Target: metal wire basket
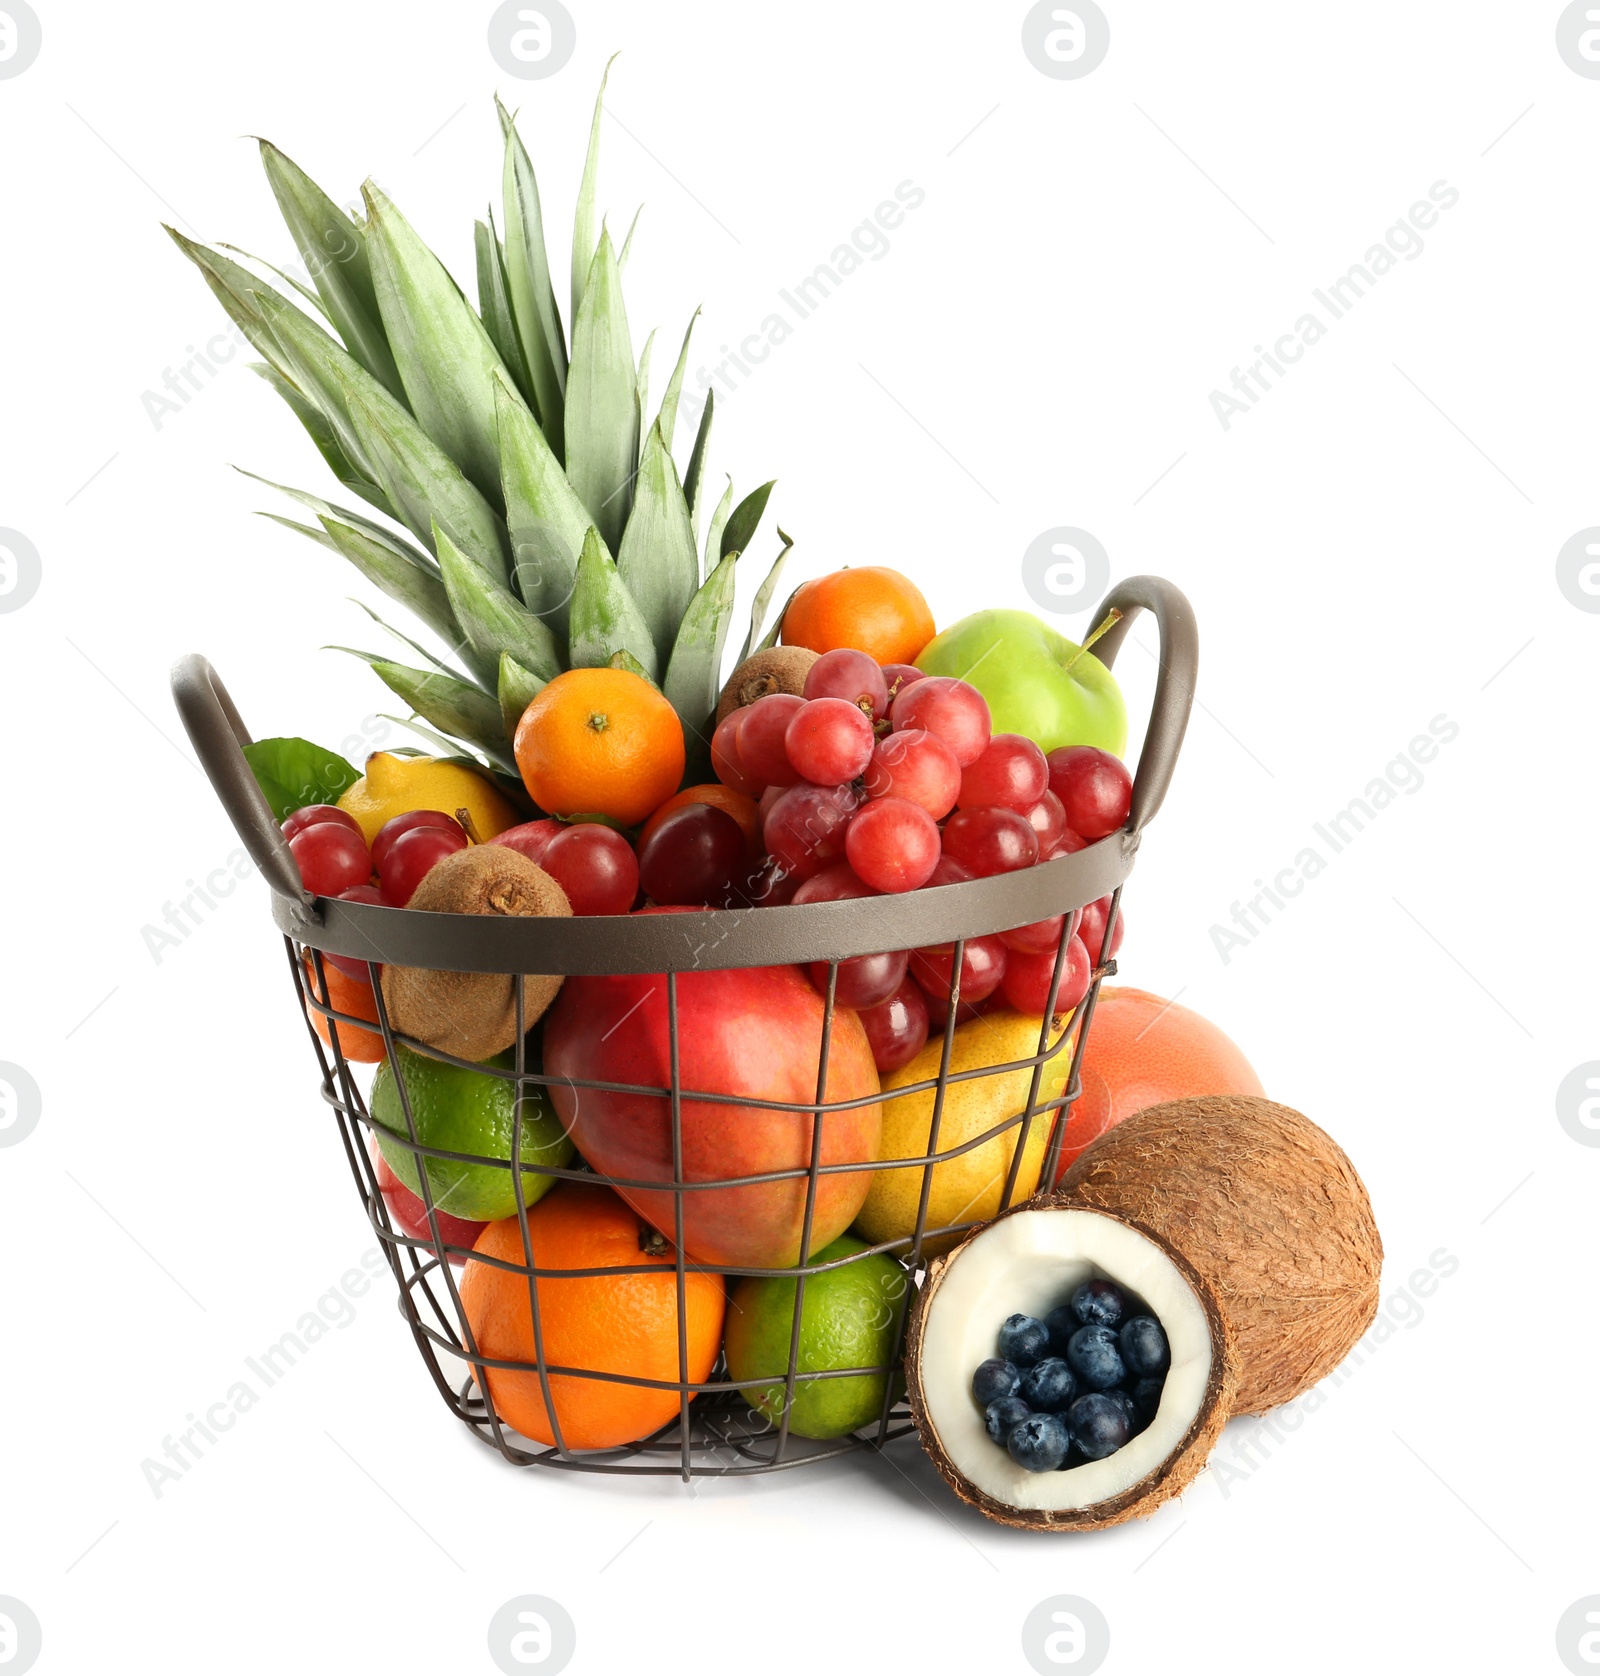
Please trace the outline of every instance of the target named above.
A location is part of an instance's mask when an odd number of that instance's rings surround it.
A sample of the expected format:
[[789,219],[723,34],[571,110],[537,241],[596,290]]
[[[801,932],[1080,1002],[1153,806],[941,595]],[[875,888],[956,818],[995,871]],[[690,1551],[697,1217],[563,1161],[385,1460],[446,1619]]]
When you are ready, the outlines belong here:
[[[904,1310],[889,1363],[817,1372],[796,1371],[807,1278],[885,1252],[904,1266],[907,1286],[921,1283],[928,1243],[975,1225],[928,1226],[934,1167],[1016,1128],[1000,1208],[1011,1202],[1032,1125],[1052,1124],[1039,1186],[1052,1184],[1101,980],[1116,970],[1110,954],[1122,892],[1144,829],[1165,796],[1187,723],[1197,668],[1197,629],[1185,596],[1159,577],[1134,577],[1114,588],[1094,618],[1123,613],[1095,649],[1109,667],[1139,610],[1150,610],[1160,630],[1159,673],[1125,829],[1082,850],[1026,870],[931,890],[865,900],[673,914],[554,919],[446,915],[311,897],[240,748],[251,738],[211,665],[194,653],[173,670],[173,696],[198,755],[245,848],[273,890],[273,910],[347,1162],[398,1289],[399,1307],[444,1403],[472,1433],[514,1464],[587,1472],[738,1477],[886,1444],[913,1430],[897,1383]],[[563,1167],[522,1162],[523,1102],[535,1086],[556,1081],[534,1066],[521,1029],[510,1067],[483,1069],[516,1085],[510,1156],[493,1158],[421,1145],[396,1047],[464,1065],[393,1030],[376,982],[377,1027],[402,1100],[408,1135],[385,1135],[414,1156],[508,1170],[514,1183],[523,1262],[495,1264],[525,1278],[535,1354],[530,1361],[484,1355],[463,1307],[456,1266],[468,1255],[442,1232],[426,1165],[417,1171],[428,1237],[408,1236],[391,1217],[367,1140],[375,1124],[339,1028],[372,1026],[329,1005],[326,955],[513,976],[518,1025],[523,1022],[525,975],[664,974],[670,1035],[670,1084],[651,1088],[577,1078],[579,1088],[669,1102],[672,1177],[630,1180],[599,1175],[578,1159]],[[706,1380],[689,1378],[688,1277],[712,1270],[684,1251],[685,1200],[694,1193],[791,1181],[804,1194],[802,1256],[808,1256],[819,1185],[829,1173],[863,1166],[823,1162],[825,1124],[863,1102],[825,1100],[839,963],[854,956],[953,944],[949,1003],[937,1076],[909,1087],[934,1094],[925,1150],[913,1157],[874,1160],[869,1167],[922,1172],[914,1232],[828,1264],[804,1261],[790,1269],[716,1269],[724,1275],[777,1275],[795,1283],[788,1367],[775,1423],[748,1407],[720,1355]],[[659,1263],[619,1269],[541,1267],[535,1262],[524,1178],[537,1174],[670,1195],[678,1343],[678,1378],[661,1380],[551,1362],[545,1355],[539,1282],[660,1271]],[[685,972],[823,962],[828,970],[815,1099],[804,1106],[708,1094],[683,1085],[679,1069],[678,981]],[[1088,992],[1070,1016],[1043,1019],[1036,1053],[975,1071],[951,1070],[965,942],[1065,913],[1054,969],[1059,982],[1079,908],[1110,895],[1111,906]],[[810,1151],[793,1169],[689,1180],[683,1164],[683,1107],[699,1098],[748,1107],[748,1122],[798,1122]],[[617,1382],[676,1394],[677,1417],[653,1433],[619,1448],[588,1450],[567,1445],[551,1379]],[[884,1393],[876,1421],[842,1438],[812,1441],[790,1431],[796,1389],[814,1379],[882,1375]],[[940,1126],[948,1088],[965,1078],[1031,1071],[1026,1105],[974,1139],[940,1150]],[[486,1369],[536,1375],[553,1439],[541,1444],[515,1432],[492,1400]],[[1062,1094],[1040,1098],[1044,1065],[1071,1039],[1071,1072]]]

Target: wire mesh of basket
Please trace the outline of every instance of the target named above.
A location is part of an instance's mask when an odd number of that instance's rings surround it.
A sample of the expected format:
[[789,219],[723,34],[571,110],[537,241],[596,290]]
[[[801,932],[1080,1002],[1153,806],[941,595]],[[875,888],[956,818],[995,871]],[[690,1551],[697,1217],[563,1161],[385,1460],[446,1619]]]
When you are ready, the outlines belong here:
[[[273,911],[347,1163],[396,1285],[399,1307],[442,1400],[463,1424],[511,1463],[573,1471],[710,1477],[762,1473],[886,1444],[912,1430],[899,1379],[905,1305],[933,1257],[998,1209],[1053,1184],[1101,982],[1116,971],[1111,954],[1122,894],[1145,825],[1162,803],[1185,731],[1197,668],[1197,630],[1184,595],[1159,577],[1134,577],[1114,588],[1095,617],[1122,613],[1095,651],[1109,667],[1140,609],[1153,614],[1161,636],[1156,691],[1124,830],[1025,871],[888,897],[782,906],[567,919],[482,918],[312,898],[241,752],[250,735],[209,663],[193,654],[174,668],[173,693],[191,740],[246,849],[273,889]],[[867,1140],[884,1097],[875,1084],[831,1098],[830,1070],[859,1049],[860,1021],[838,998],[841,966],[860,956],[943,947],[949,968],[936,1070],[915,1082],[894,1078],[895,1100],[929,1099],[926,1143],[912,1155],[882,1158]],[[814,1084],[784,1100],[685,1080],[696,992],[716,974],[804,966],[819,998]],[[1110,906],[1087,990],[1072,1009],[1042,1017],[1031,1051],[964,1070],[953,1063],[958,1028],[983,1005],[960,993],[969,944],[1059,915],[1052,992],[1061,981],[1082,908],[1109,896]],[[594,980],[635,976],[653,1005],[621,1027],[646,1045],[652,1080],[632,1082],[546,1071],[524,993],[533,973]],[[517,1027],[514,1048],[498,1062],[470,1065],[393,1029],[378,976],[389,962],[441,971],[495,973],[511,978]],[[601,1300],[634,1277],[675,1320],[675,1340],[650,1372],[561,1359],[563,1306],[587,1284]],[[423,1139],[406,1073],[413,1054],[498,1081],[510,1104],[510,1143],[493,1154],[446,1149]],[[838,1367],[805,1355],[805,1298],[823,1274],[888,1258],[894,1277],[874,1341],[889,1352]],[[610,1187],[636,1215],[639,1260],[585,1266],[541,1259],[552,1202],[563,1187]],[[705,1326],[708,1287],[790,1287],[787,1357],[735,1381]],[[530,1160],[523,1139],[536,1114],[556,1108],[582,1144],[580,1113],[602,1111],[654,1142],[631,1151],[635,1174],[602,1173],[578,1155],[562,1163]],[[905,1171],[917,1194],[915,1221],[903,1235],[826,1255],[875,1174]],[[437,1202],[436,1182],[464,1166],[505,1174],[516,1210],[481,1241]],[[1027,1097],[979,1132],[940,1140],[952,1094],[966,1081],[1010,1077]],[[975,1219],[933,1217],[935,1170],[979,1149],[997,1198]],[[719,1215],[792,1231],[793,1262],[771,1266],[706,1250]],[[808,1436],[806,1393],[831,1380],[847,1380],[854,1427],[840,1436]],[[462,1295],[494,1270],[527,1310],[507,1344],[502,1311],[489,1333]],[[603,1387],[626,1387],[633,1435],[595,1440],[582,1419]],[[360,1073],[379,1060],[391,1076],[401,1121],[379,1125]],[[330,956],[371,978],[371,1011],[349,1011]],[[703,1144],[708,1131],[739,1136],[767,1167],[742,1169]],[[395,1193],[395,1174],[415,1183],[415,1201]]]

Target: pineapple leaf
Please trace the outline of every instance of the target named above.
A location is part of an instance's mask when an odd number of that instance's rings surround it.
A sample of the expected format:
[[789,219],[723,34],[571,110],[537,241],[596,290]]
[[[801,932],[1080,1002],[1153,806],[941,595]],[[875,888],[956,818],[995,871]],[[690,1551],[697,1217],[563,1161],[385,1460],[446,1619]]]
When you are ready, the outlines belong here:
[[569,665],[574,668],[605,666],[618,650],[627,650],[638,660],[648,679],[657,680],[659,665],[650,628],[607,553],[597,530],[591,527],[584,538],[570,608],[568,643]]
[[508,111],[496,100],[506,144],[502,189],[505,223],[505,269],[511,309],[537,403],[537,413],[547,440],[559,459],[564,457],[564,396],[568,373],[567,347],[553,289],[544,237],[540,199],[533,166]]
[[523,399],[537,413],[537,402],[516,328],[507,286],[503,252],[494,228],[492,214],[489,222],[475,222],[475,254],[480,317],[491,340]]
[[724,557],[730,552],[741,552],[747,549],[757,530],[775,481],[763,485],[744,498],[726,521],[720,540],[719,557]]
[[571,254],[571,317],[573,321],[574,351],[576,356],[577,323],[581,303],[592,275],[591,260],[595,250],[595,221],[601,123],[605,90],[610,69],[617,55],[613,54],[606,64],[595,103],[583,174],[576,206]]
[[326,322],[331,323],[325,305],[317,293],[274,264],[226,241],[218,241],[217,248],[241,257],[267,272],[293,290]]
[[696,542],[698,547],[703,499],[700,492],[714,409],[714,390],[708,387],[685,479],[686,500],[690,508]]
[[380,316],[364,234],[293,161],[266,140],[258,143],[263,167],[291,235],[321,299],[323,307],[349,352],[396,397],[404,400],[404,389]]
[[[636,377],[634,434],[637,444],[642,442],[646,422],[645,415],[648,404],[650,363],[656,332],[654,327],[649,334],[640,355]],[[636,454],[633,464],[633,471],[637,474],[639,462]]]
[[[263,314],[259,299],[265,297],[288,309],[293,309],[288,300],[253,273],[227,257],[186,237],[163,223],[166,232],[182,252],[198,267],[204,280],[231,319],[265,361],[287,379],[292,371]],[[307,326],[314,325],[306,316]]]
[[565,635],[577,561],[591,519],[531,415],[503,385],[497,395],[503,485],[517,590],[530,611],[552,623],[558,634]]
[[373,538],[388,545],[425,568],[437,572],[431,557],[412,547],[382,525],[353,510],[330,503],[315,495],[274,481],[240,467],[234,467],[239,474],[289,497],[321,517],[331,517],[357,527]]
[[493,505],[501,496],[495,419],[494,375],[503,365],[488,332],[441,263],[382,191],[369,180],[362,188],[368,206],[371,271],[379,308],[412,411],[423,428]]
[[704,551],[704,571],[708,576],[717,561],[712,555],[721,555],[722,536],[729,519],[733,496],[733,485],[731,477],[713,513],[707,534]]
[[674,445],[677,416],[692,334],[701,311],[697,308],[686,330],[679,356],[669,380],[657,419],[665,443],[670,453]]
[[501,652],[508,652],[541,679],[549,680],[561,671],[560,651],[551,629],[452,543],[447,534],[436,525],[433,532],[444,587],[453,613],[478,656],[492,674],[497,671]]
[[437,671],[457,680],[461,679],[461,671],[445,662],[426,647],[386,622],[369,604],[350,595],[350,601],[364,611],[373,622],[393,638],[421,657]]
[[383,682],[415,712],[442,732],[471,743],[499,766],[514,772],[515,765],[505,739],[498,698],[460,679],[434,671],[419,670],[349,647],[330,647],[366,661]]
[[642,203],[636,211],[624,240],[618,259],[619,272],[625,273],[631,251],[634,237],[643,208]]
[[498,673],[498,696],[506,738],[514,742],[517,727],[527,706],[547,683],[521,666],[509,653],[501,652]]
[[737,552],[730,552],[722,559],[695,596],[683,618],[662,688],[688,733],[703,738],[706,734],[705,724],[717,704],[723,654],[734,602]]
[[619,649],[608,661],[608,667],[626,672],[637,676],[655,687],[657,684],[637,658],[625,649]]
[[800,588],[795,588],[787,598],[783,607],[775,619],[771,628],[763,638],[756,650],[768,650],[777,645],[787,611],[792,604]]
[[635,486],[637,497],[617,554],[616,570],[652,633],[659,667],[665,668],[685,613],[696,592],[698,573],[692,528],[676,469],[658,426],[651,426]]
[[793,542],[779,526],[778,533],[783,545],[778,557],[757,590],[752,605],[749,629],[738,659],[741,664],[752,655],[760,639],[767,610],[786,564]]
[[321,409],[304,397],[298,389],[267,363],[250,363],[250,368],[276,391],[298,418],[324,460],[337,479],[387,515],[394,516],[386,496],[374,485],[363,481],[340,445],[337,434]]
[[610,551],[616,552],[631,507],[631,480],[637,445],[635,411],[636,371],[615,257],[608,232],[603,229],[574,329],[565,408],[565,466],[569,478]]

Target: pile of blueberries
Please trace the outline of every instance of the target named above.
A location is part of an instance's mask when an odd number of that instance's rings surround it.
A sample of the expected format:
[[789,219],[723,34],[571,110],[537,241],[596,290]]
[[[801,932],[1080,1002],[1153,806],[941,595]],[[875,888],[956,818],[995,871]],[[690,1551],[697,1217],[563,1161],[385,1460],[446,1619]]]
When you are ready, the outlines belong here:
[[1026,1470],[1039,1472],[1069,1468],[1112,1455],[1151,1422],[1158,1408],[1171,1354],[1165,1332],[1153,1315],[1130,1313],[1130,1300],[1113,1282],[1094,1278],[1077,1287],[1068,1303],[1051,1310],[1042,1320],[1016,1313],[1005,1319],[998,1336],[999,1355],[982,1361],[973,1375],[973,1395],[984,1412],[987,1435]]

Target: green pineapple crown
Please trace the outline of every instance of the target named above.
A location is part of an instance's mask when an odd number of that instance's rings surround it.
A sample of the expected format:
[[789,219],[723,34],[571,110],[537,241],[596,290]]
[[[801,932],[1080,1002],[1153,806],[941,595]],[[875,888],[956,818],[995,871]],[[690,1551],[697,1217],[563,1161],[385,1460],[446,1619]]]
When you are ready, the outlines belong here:
[[[505,141],[501,233],[492,216],[476,223],[477,310],[391,202],[369,181],[364,187],[365,221],[344,212],[280,150],[260,141],[264,170],[315,289],[279,274],[308,306],[305,310],[231,257],[166,229],[261,357],[255,369],[288,404],[343,487],[415,537],[315,495],[275,484],[315,515],[315,525],[276,518],[339,554],[446,643],[459,668],[391,629],[428,667],[355,651],[422,721],[503,771],[516,771],[510,741],[527,702],[564,668],[621,666],[656,683],[677,711],[691,746],[704,735],[718,696],[738,559],[757,531],[772,483],[734,505],[731,481],[710,519],[701,556],[706,454],[715,403],[709,390],[683,477],[671,452],[694,319],[653,420],[647,411],[650,336],[636,365],[620,283],[634,233],[617,253],[604,225],[594,234],[603,76],[577,201],[572,248],[570,344],[554,294],[534,169],[509,112],[496,101]],[[761,643],[763,623],[791,545],[780,529],[781,552],[756,594],[741,660]]]

